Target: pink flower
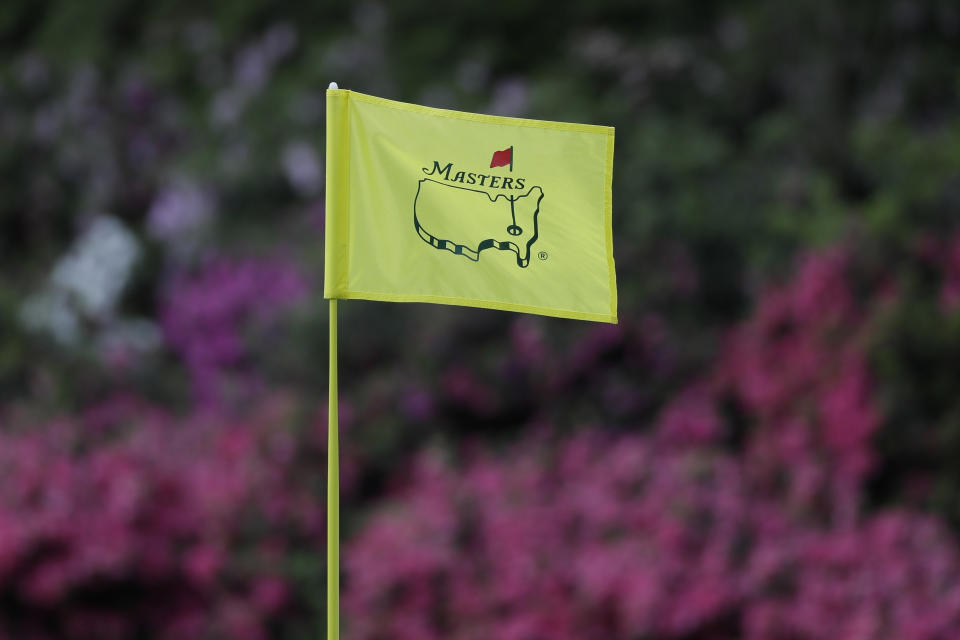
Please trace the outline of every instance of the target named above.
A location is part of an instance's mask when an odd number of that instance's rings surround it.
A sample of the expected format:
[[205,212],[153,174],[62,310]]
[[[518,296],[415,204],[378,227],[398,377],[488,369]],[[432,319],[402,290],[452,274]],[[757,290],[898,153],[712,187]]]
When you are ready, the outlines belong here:
[[207,545],[199,545],[185,554],[184,561],[184,568],[187,575],[190,579],[200,584],[209,584],[213,582],[224,563],[223,553],[220,549]]
[[683,392],[670,402],[660,415],[658,422],[658,434],[664,442],[679,446],[694,446],[712,444],[722,435],[724,426],[716,413],[714,399],[707,389],[701,386],[691,388]]
[[198,397],[208,400],[217,396],[217,386],[228,368],[238,366],[248,350],[244,337],[244,331],[271,323],[281,313],[303,298],[307,291],[307,284],[294,264],[281,260],[216,258],[208,262],[195,274],[178,274],[169,284],[161,302],[161,322],[168,343],[184,360],[190,370]]

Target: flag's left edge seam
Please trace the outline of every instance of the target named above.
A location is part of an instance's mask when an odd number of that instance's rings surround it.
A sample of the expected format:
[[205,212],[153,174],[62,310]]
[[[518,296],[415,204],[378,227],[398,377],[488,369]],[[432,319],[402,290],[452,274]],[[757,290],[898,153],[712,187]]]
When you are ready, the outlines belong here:
[[341,277],[340,272],[345,265],[341,263],[342,238],[340,229],[347,214],[342,205],[342,200],[345,196],[344,189],[343,173],[345,165],[344,158],[339,156],[345,153],[342,134],[343,130],[342,114],[343,106],[346,102],[345,95],[339,91],[328,90],[327,95],[326,186],[325,255],[324,296],[328,298],[339,297]]
[[349,288],[350,254],[351,201],[351,176],[352,172],[351,161],[351,132],[352,92],[346,91],[345,121],[345,162],[346,170],[344,175],[345,189],[344,223],[340,227],[340,236],[337,240],[342,240],[343,250],[343,266],[338,284],[338,290],[342,293],[346,293]]
[[604,187],[604,206],[605,226],[611,307],[610,311],[613,322],[617,323],[618,301],[615,265],[613,250],[612,213],[612,185],[614,153],[615,130],[611,127],[607,135],[607,142]]

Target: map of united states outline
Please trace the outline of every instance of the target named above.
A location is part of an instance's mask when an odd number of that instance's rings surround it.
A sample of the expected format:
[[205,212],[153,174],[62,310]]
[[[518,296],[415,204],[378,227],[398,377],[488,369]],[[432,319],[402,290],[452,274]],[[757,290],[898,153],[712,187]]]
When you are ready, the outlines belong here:
[[[492,248],[504,251],[513,251],[516,255],[517,267],[526,268],[530,263],[530,249],[539,237],[538,219],[540,210],[540,203],[545,195],[539,186],[533,186],[523,195],[515,196],[499,193],[495,195],[488,191],[450,184],[429,178],[424,178],[419,181],[416,195],[414,199],[414,227],[422,240],[436,249],[449,251],[456,255],[461,255],[474,262],[478,262],[482,251]],[[509,215],[505,213],[501,220],[509,223],[500,227],[508,236],[520,236],[525,230],[517,224],[515,206],[517,202],[538,193],[532,217],[532,233],[522,249],[517,243],[509,239],[501,240],[494,236],[500,235],[491,230],[490,236],[471,242],[466,238],[455,239],[439,237],[430,231],[421,221],[421,213],[418,209],[425,183],[433,183],[442,187],[485,195],[491,207],[495,207],[501,198],[510,205]],[[448,212],[449,215],[456,215],[456,212]]]

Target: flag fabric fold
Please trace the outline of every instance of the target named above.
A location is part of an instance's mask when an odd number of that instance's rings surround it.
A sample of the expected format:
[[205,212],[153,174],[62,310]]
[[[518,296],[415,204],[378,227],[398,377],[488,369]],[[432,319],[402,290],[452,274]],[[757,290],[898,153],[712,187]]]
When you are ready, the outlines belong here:
[[617,297],[611,222],[614,131],[612,127],[521,119],[444,110],[392,101],[347,90],[333,89],[327,91],[327,150],[326,225],[324,297],[463,305],[604,322],[617,322]]

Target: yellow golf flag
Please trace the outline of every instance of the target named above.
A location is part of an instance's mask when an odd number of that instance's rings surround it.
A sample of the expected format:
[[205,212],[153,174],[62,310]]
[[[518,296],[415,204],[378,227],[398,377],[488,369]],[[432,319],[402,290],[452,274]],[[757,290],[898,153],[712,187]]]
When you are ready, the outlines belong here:
[[611,232],[611,193],[614,129],[610,127],[509,118],[438,109],[388,100],[335,88],[327,91],[326,247],[324,297],[463,305],[616,323],[616,285]]

